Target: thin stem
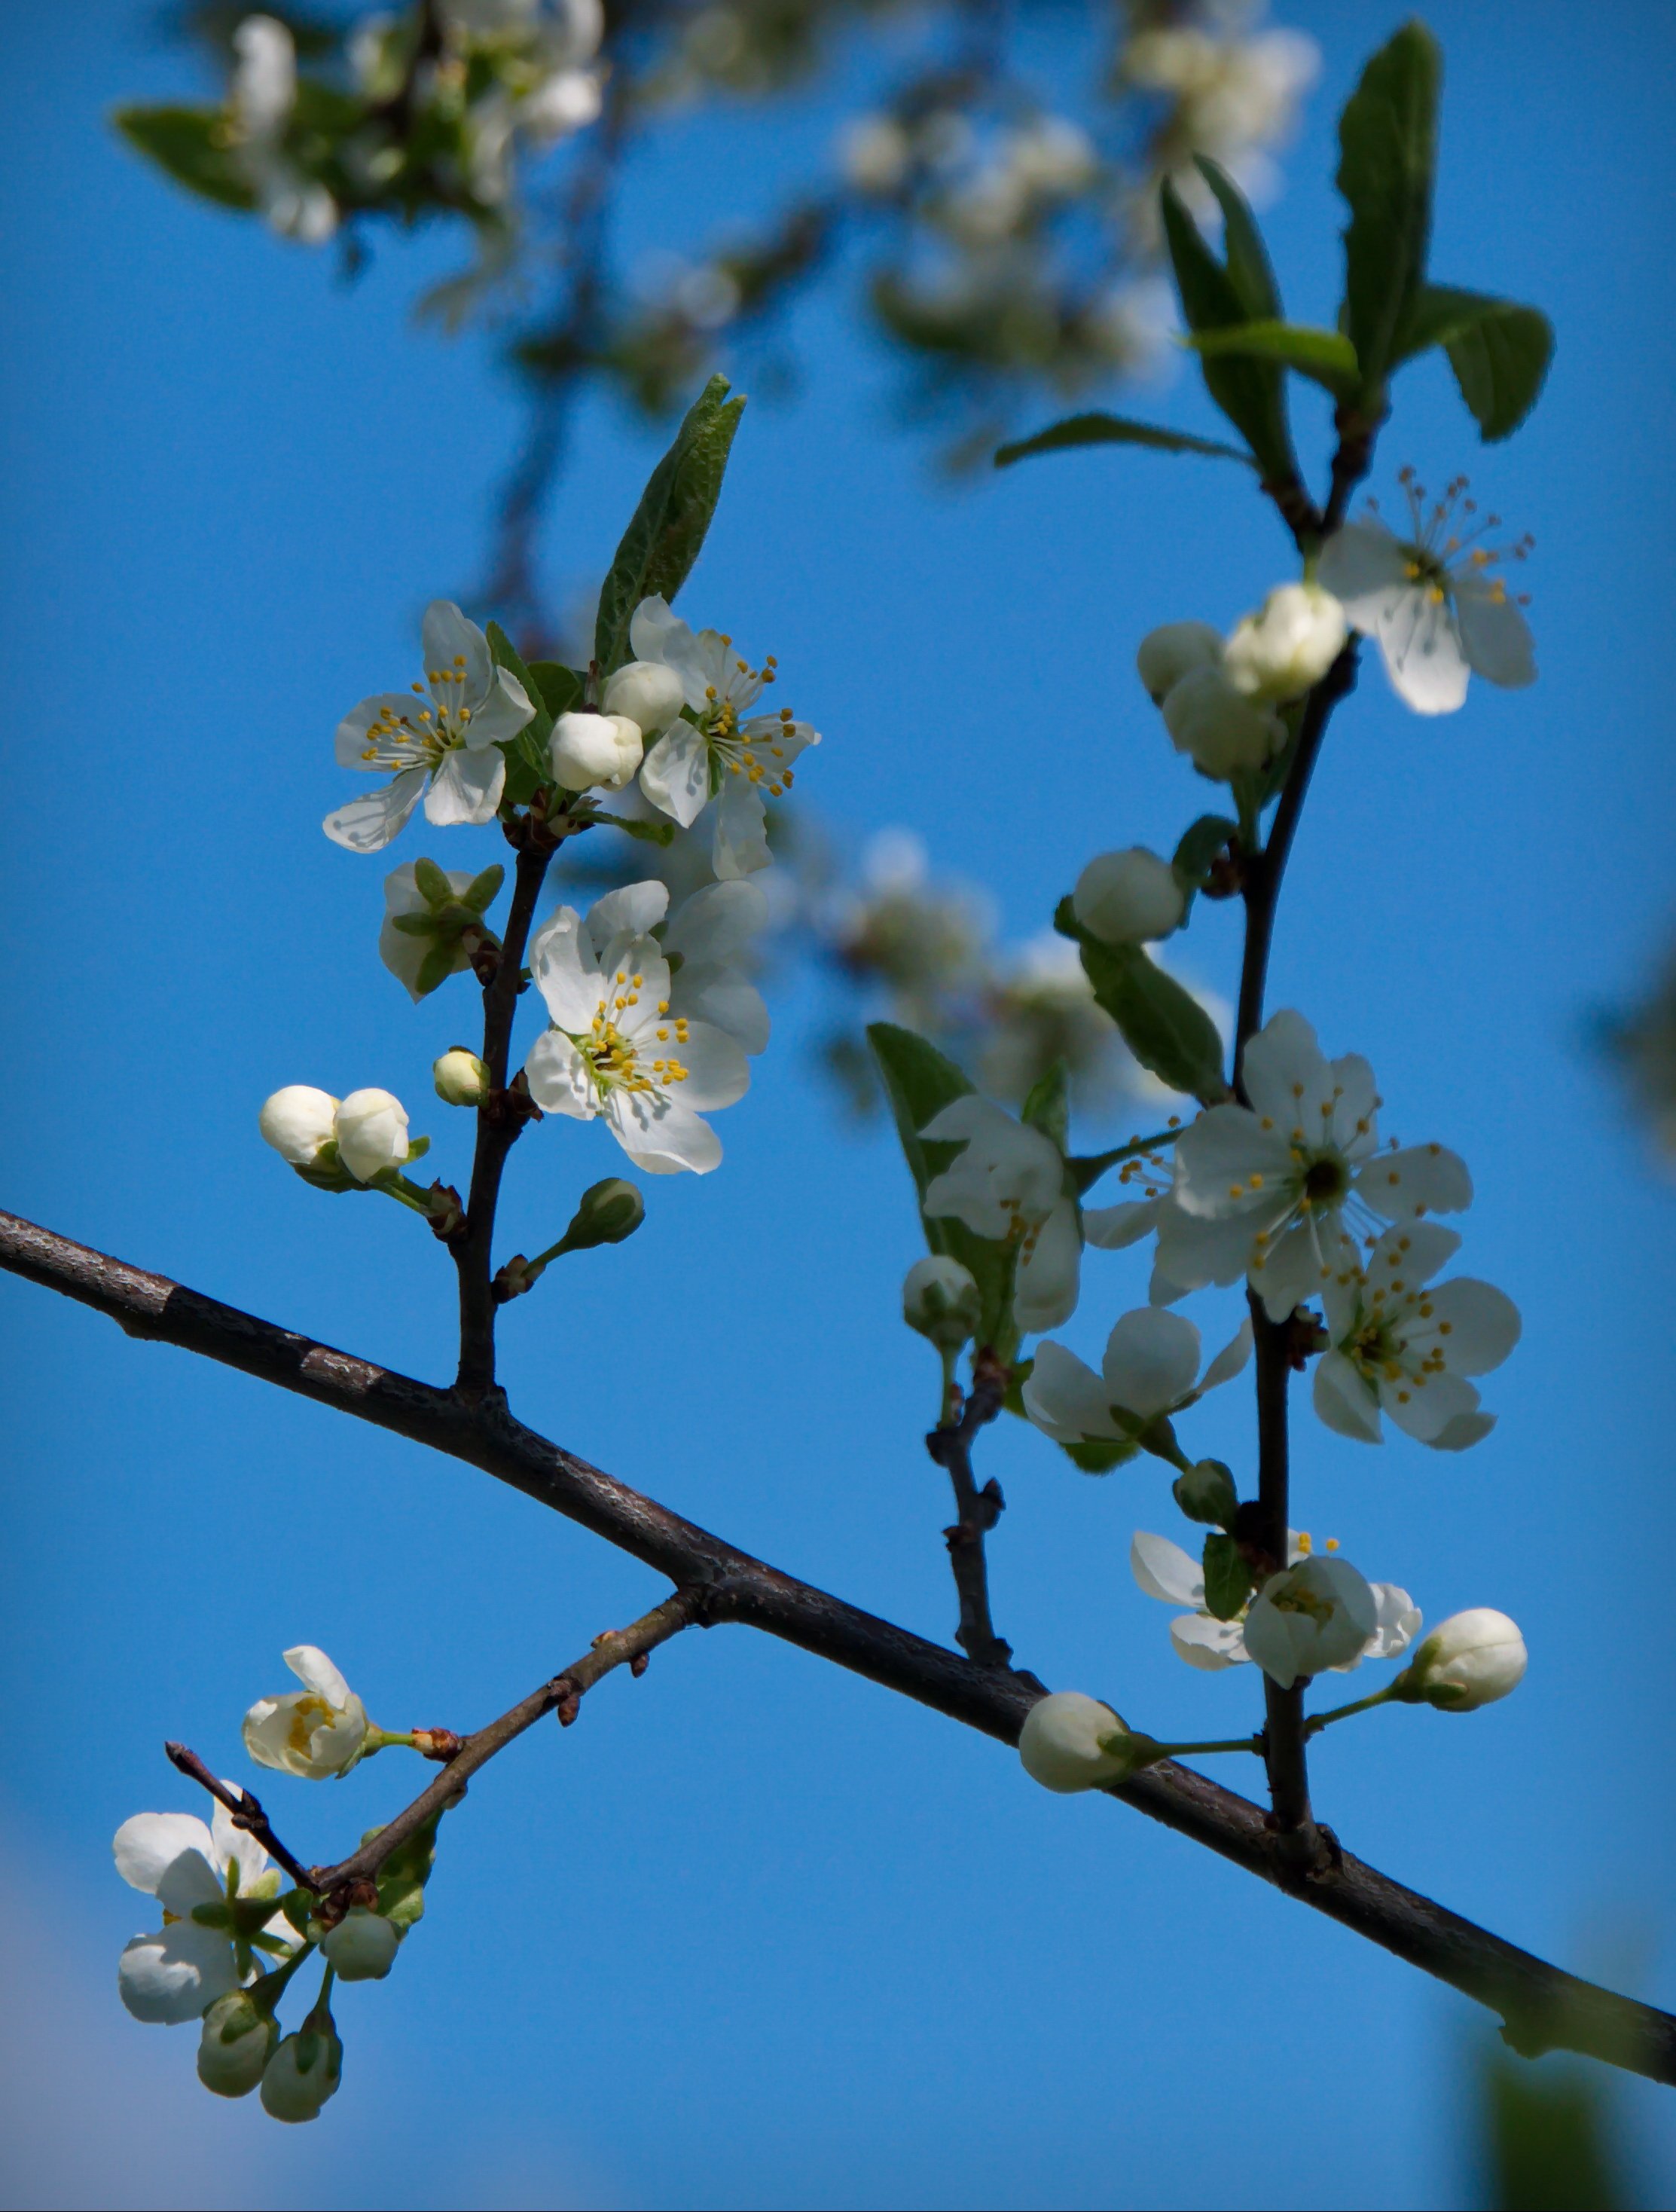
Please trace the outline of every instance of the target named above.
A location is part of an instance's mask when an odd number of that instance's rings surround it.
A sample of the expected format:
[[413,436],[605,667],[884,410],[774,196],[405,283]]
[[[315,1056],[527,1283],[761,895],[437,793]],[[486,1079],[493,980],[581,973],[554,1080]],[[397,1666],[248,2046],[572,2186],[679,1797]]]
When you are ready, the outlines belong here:
[[179,1771],[200,1784],[228,1812],[235,1826],[250,1834],[288,1875],[298,1887],[314,1891],[319,1886],[309,1873],[278,1838],[258,1801],[248,1791],[233,1789],[222,1782],[197,1754],[178,1741],[167,1741],[164,1747],[167,1757]]
[[1343,1719],[1393,1702],[1392,1686],[1388,1686],[1380,1691],[1363,1698],[1309,1717],[1306,1723],[1306,1736],[1312,1736],[1327,1726]]
[[492,1256],[496,1206],[506,1158],[528,1115],[525,1103],[507,1085],[510,1045],[528,936],[553,847],[531,838],[518,854],[513,895],[499,960],[483,991],[484,1019],[482,1058],[489,1072],[489,1091],[477,1115],[477,1144],[463,1231],[453,1245],[459,1285],[460,1352],[456,1389],[462,1395],[480,1396],[494,1385],[495,1369],[495,1327],[496,1304],[492,1287]]
[[958,1421],[935,1428],[926,1437],[927,1453],[950,1474],[956,1510],[956,1522],[944,1531],[959,1601],[959,1621],[955,1638],[974,1664],[985,1668],[1006,1668],[1011,1661],[1011,1647],[993,1627],[987,1585],[985,1539],[1005,1505],[999,1485],[993,1478],[980,1490],[972,1470],[971,1450],[978,1431],[998,1416],[1006,1386],[1006,1374],[998,1363],[981,1354],[975,1366],[973,1389]]
[[1254,1735],[1235,1739],[1194,1742],[1162,1743],[1157,1747],[1160,1752],[1172,1757],[1202,1754],[1242,1752],[1262,1755],[1262,1743],[1260,1737]]

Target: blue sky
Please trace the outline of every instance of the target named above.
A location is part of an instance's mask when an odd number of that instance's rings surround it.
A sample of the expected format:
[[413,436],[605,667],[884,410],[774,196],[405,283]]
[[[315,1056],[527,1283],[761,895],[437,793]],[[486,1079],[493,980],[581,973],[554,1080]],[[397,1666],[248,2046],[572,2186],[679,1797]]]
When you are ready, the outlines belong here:
[[[187,2030],[140,2029],[117,2007],[115,1955],[147,1913],[111,1871],[108,1839],[129,1813],[185,1804],[160,1740],[241,1771],[236,1724],[288,1644],[325,1645],[388,1725],[472,1725],[663,1593],[635,1564],[473,1473],[185,1356],[137,1345],[106,1322],[2,1279],[13,1475],[0,1571],[11,1620],[3,1843],[14,1898],[0,2109],[19,2204],[1430,2205],[1458,2202],[1470,2006],[1140,1819],[1034,1790],[997,1747],[788,1650],[725,1628],[659,1654],[646,1680],[612,1680],[562,1739],[550,1724],[477,1784],[451,1822],[424,1923],[387,1984],[344,1993],[344,2091],[315,2127],[285,2130],[203,2095]],[[1316,1797],[1346,1843],[1393,1874],[1582,1971],[1675,2002],[1667,1786],[1672,1204],[1590,1051],[1591,1012],[1636,988],[1669,925],[1670,210],[1667,15],[1652,5],[1438,8],[1449,64],[1436,264],[1439,276],[1539,302],[1561,333],[1549,394],[1512,446],[1484,451],[1436,363],[1406,377],[1379,488],[1404,459],[1431,480],[1464,466],[1513,529],[1536,538],[1533,693],[1471,698],[1436,722],[1406,714],[1375,672],[1334,727],[1303,824],[1281,921],[1272,1004],[1298,1003],[1331,1049],[1375,1061],[1388,1120],[1406,1138],[1437,1136],[1471,1161],[1478,1193],[1465,1261],[1519,1300],[1527,1334],[1489,1397],[1495,1436],[1465,1460],[1330,1439],[1300,1408],[1296,1518],[1411,1589],[1431,1616],[1489,1602],[1521,1620],[1533,1661],[1527,1685],[1472,1720],[1384,1712],[1333,1734],[1317,1759]],[[383,253],[346,294],[323,262],[189,204],[123,156],[101,118],[118,98],[179,89],[131,5],[15,13],[12,156],[1,179],[12,331],[4,438],[12,1073],[6,1202],[17,1211],[326,1340],[428,1376],[449,1370],[450,1275],[421,1226],[394,1207],[328,1203],[259,1144],[255,1111],[282,1081],[389,1085],[458,1175],[465,1119],[429,1097],[435,1053],[469,1031],[462,984],[416,1010],[376,962],[381,870],[321,836],[319,819],[345,794],[330,748],[338,715],[411,658],[417,609],[464,586],[518,422],[484,354],[414,332],[416,291],[450,264],[440,240]],[[890,368],[829,303],[805,313],[808,372],[798,404],[755,409],[687,596],[694,617],[775,652],[789,697],[827,736],[801,787],[859,838],[886,823],[919,830],[938,864],[992,886],[1014,935],[1032,933],[1091,849],[1166,843],[1202,792],[1163,742],[1129,669],[1140,633],[1157,620],[1229,622],[1287,571],[1278,532],[1236,472],[1149,458],[1065,459],[943,495],[892,423]],[[570,1261],[509,1312],[504,1362],[525,1419],[774,1561],[945,1638],[954,1622],[940,1528],[948,1516],[919,1439],[933,1405],[931,1358],[895,1316],[900,1276],[915,1255],[899,1161],[843,1126],[807,1048],[829,1010],[808,986],[776,1005],[777,1037],[748,1098],[724,1117],[720,1172],[658,1186],[641,1236]],[[1249,1724],[1249,1677],[1192,1675],[1174,1659],[1126,1548],[1136,1526],[1175,1532],[1163,1482],[1144,1474],[1091,1483],[1011,1422],[985,1452],[1011,1507],[992,1547],[997,1615],[1023,1662],[1165,1734],[1220,1734]],[[1330,122],[1362,55],[1400,12],[1296,6],[1327,52],[1269,230],[1290,307],[1330,318],[1337,276]],[[656,447],[603,406],[587,425],[545,537],[556,593],[598,574]],[[519,1145],[503,1217],[508,1246],[547,1241],[576,1190],[616,1170],[600,1130],[555,1129]],[[410,1793],[393,1753],[338,1787],[276,1784],[270,1802],[307,1857],[329,1857]],[[1084,1352],[1144,1294],[1136,1255],[1094,1256],[1069,1334]],[[1642,2085],[1624,2090],[1624,2124],[1667,2173],[1676,2131]],[[1249,1467],[1248,1407],[1230,1391],[1193,1435]],[[823,143],[832,111],[811,107],[796,133],[762,131],[757,176]],[[1187,951],[1225,988],[1236,956],[1231,920],[1195,921]],[[1215,429],[1185,379],[1151,403],[1181,427]],[[492,832],[432,836],[451,866],[495,857]],[[644,178],[633,234],[659,234],[656,177]]]

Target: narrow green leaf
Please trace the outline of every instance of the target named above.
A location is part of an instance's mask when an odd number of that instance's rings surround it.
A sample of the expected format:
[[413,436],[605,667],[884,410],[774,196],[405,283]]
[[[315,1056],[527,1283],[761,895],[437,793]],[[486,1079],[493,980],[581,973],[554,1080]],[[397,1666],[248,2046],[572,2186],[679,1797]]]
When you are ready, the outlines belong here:
[[1436,41],[1423,24],[1412,20],[1370,58],[1339,119],[1341,159],[1336,183],[1351,211],[1345,234],[1345,291],[1343,325],[1369,387],[1377,387],[1397,357],[1397,343],[1424,281],[1430,240],[1442,58]]
[[1068,898],[1055,913],[1055,929],[1076,941],[1097,1003],[1114,1018],[1135,1058],[1172,1089],[1211,1103],[1227,1095],[1221,1039],[1210,1017],[1189,994],[1154,963],[1138,945],[1110,945],[1079,930]]
[[1275,362],[1320,384],[1339,398],[1352,398],[1360,388],[1361,378],[1354,347],[1341,334],[1312,326],[1254,321],[1227,330],[1208,331],[1189,338],[1187,343],[1206,358],[1239,356]]
[[1189,453],[1230,459],[1251,467],[1252,455],[1232,446],[1103,413],[1090,412],[1071,416],[1029,438],[1000,447],[994,455],[994,465],[999,469],[1043,453],[1106,444],[1132,445],[1171,453]]
[[414,988],[420,997],[428,995],[435,990],[456,971],[457,945],[452,939],[449,943],[434,945],[422,961],[415,979]]
[[1068,1152],[1069,1091],[1067,1063],[1058,1059],[1029,1092],[1021,1109],[1021,1120],[1049,1137],[1062,1155]]
[[1254,1587],[1251,1571],[1231,1534],[1215,1533],[1206,1536],[1202,1554],[1206,1609],[1216,1618],[1225,1621],[1237,1618]]
[[[1284,375],[1271,362],[1237,357],[1225,360],[1201,359],[1201,368],[1209,396],[1246,438],[1265,480],[1278,483],[1295,479],[1297,471],[1287,418]],[[1160,190],[1163,226],[1185,321],[1194,336],[1249,323],[1249,309],[1237,285],[1206,242],[1172,184],[1166,178]]]
[[249,212],[257,206],[257,195],[225,138],[226,119],[220,109],[167,106],[118,109],[112,118],[117,128],[133,146],[190,191],[222,205]]
[[1539,396],[1551,363],[1554,341],[1552,324],[1538,309],[1460,288],[1426,285],[1419,291],[1394,358],[1404,362],[1435,346],[1444,347],[1462,395],[1486,443],[1505,438],[1525,419]]
[[480,915],[485,913],[498,895],[505,878],[505,869],[500,863],[493,863],[478,873],[462,894],[461,902]]
[[595,653],[602,675],[608,675],[629,657],[628,629],[634,611],[643,599],[659,594],[671,601],[698,557],[719,497],[731,446],[745,403],[743,398],[727,398],[729,380],[719,375],[712,378],[683,420],[670,448],[654,468],[602,587],[595,635]]
[[592,817],[599,823],[617,828],[634,839],[666,848],[672,843],[677,827],[673,821],[659,817],[646,818],[619,817],[607,813],[598,813]]
[[1230,174],[1216,161],[1205,155],[1194,155],[1195,164],[1220,206],[1224,220],[1224,247],[1228,273],[1252,320],[1280,320],[1284,317],[1280,293],[1261,234],[1251,208]]
[[507,744],[501,747],[507,763],[507,780],[502,798],[511,805],[526,805],[537,790],[552,781],[549,747],[555,716],[546,703],[543,691],[498,623],[488,622],[485,633],[495,665],[505,667],[519,681],[536,711],[534,719]]
[[584,694],[584,678],[578,673],[562,664],[538,659],[529,664],[528,672],[537,690],[531,695],[543,703],[553,720],[574,708]]

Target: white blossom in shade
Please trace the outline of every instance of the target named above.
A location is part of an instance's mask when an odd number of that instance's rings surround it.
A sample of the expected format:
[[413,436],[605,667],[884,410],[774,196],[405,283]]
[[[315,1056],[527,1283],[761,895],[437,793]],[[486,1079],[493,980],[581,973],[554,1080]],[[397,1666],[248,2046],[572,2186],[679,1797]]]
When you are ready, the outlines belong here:
[[[250,1835],[234,1827],[228,1814],[218,1803],[210,1826],[189,1814],[147,1813],[132,1816],[117,1830],[112,1846],[118,1872],[131,1886],[157,1899],[166,1923],[158,1933],[136,1936],[124,1948],[118,1966],[118,1992],[129,2013],[143,2021],[171,2025],[198,2017],[214,2002],[236,1989],[252,1968],[247,1944],[244,1972],[226,1920],[214,1926],[193,1916],[205,1907],[220,1916],[236,1899],[259,1905],[277,1897],[279,1879],[269,1868],[266,1851]],[[296,1940],[288,1923],[278,1916],[264,1924],[257,1948],[282,1955]]]
[[688,897],[671,917],[660,939],[673,971],[669,999],[672,1013],[706,1023],[730,1035],[749,1055],[762,1053],[768,1042],[771,1023],[762,994],[743,969],[753,957],[756,940],[770,921],[769,901],[758,885],[748,878],[737,878],[705,886]]
[[626,788],[641,766],[645,748],[641,726],[624,714],[577,711],[558,716],[550,739],[549,759],[555,781],[566,790],[579,792],[598,787],[614,792]]
[[1162,706],[1165,724],[1176,750],[1190,757],[1198,771],[1213,781],[1230,781],[1236,775],[1260,770],[1285,744],[1286,729],[1277,713],[1236,688],[1224,667],[1218,663],[1192,669],[1168,693]]
[[504,788],[505,761],[501,749],[533,719],[536,710],[516,677],[494,663],[485,635],[452,603],[436,599],[426,610],[422,628],[425,682],[413,684],[410,694],[387,692],[364,699],[338,726],[336,753],[340,767],[392,775],[393,780],[367,798],[354,800],[325,818],[327,836],[352,851],[381,850],[399,832],[423,795],[426,816],[435,825],[483,823],[495,818]]
[[228,99],[230,131],[234,154],[255,192],[265,220],[276,233],[308,245],[323,243],[336,229],[339,213],[331,194],[323,185],[305,177],[285,154],[283,143],[296,100],[295,51],[290,30],[273,16],[253,15],[244,19],[233,32],[234,64]]
[[669,963],[652,930],[667,910],[667,886],[650,880],[609,893],[584,918],[569,907],[561,908],[532,939],[529,952],[532,973],[552,1024],[531,1048],[525,1069],[531,1096],[544,1110],[584,1119],[603,1116],[629,1158],[649,1173],[708,1172],[720,1162],[721,1146],[701,1114],[738,1101],[750,1085],[745,1054],[737,1038],[714,1023],[674,1012]]
[[468,1048],[455,1046],[440,1055],[433,1064],[434,1087],[439,1097],[446,1103],[464,1109],[477,1109],[484,1103],[491,1087],[490,1073],[485,1062]]
[[320,1949],[339,1979],[346,1982],[384,1978],[388,1975],[400,1942],[399,1932],[389,1919],[366,1906],[354,1906],[322,1939]]
[[755,669],[735,652],[732,637],[707,629],[696,633],[672,613],[663,597],[642,600],[631,620],[630,639],[638,659],[671,668],[681,681],[685,704],[694,719],[677,718],[648,751],[641,774],[641,788],[652,804],[685,828],[690,827],[714,797],[717,801],[712,865],[719,879],[737,878],[770,865],[763,795],[780,798],[792,782],[792,764],[807,747],[820,743],[818,733],[786,709],[753,717],[748,712],[776,675],[774,656]]
[[335,1125],[340,1162],[361,1183],[370,1182],[376,1176],[404,1164],[410,1156],[409,1117],[400,1102],[386,1091],[370,1086],[349,1094],[336,1109]]
[[1200,1340],[1197,1328],[1184,1317],[1161,1307],[1147,1306],[1122,1316],[1110,1332],[1099,1376],[1072,1352],[1050,1340],[1041,1344],[1022,1394],[1025,1410],[1035,1425],[1059,1443],[1115,1441],[1133,1443],[1154,1421],[1173,1416],[1241,1371],[1251,1354],[1252,1332],[1248,1320],[1199,1376]]
[[1503,570],[1509,561],[1522,562],[1530,549],[1528,538],[1508,548],[1484,544],[1483,532],[1498,524],[1493,514],[1479,525],[1464,476],[1454,479],[1441,499],[1431,502],[1409,468],[1399,472],[1409,510],[1407,536],[1394,532],[1374,510],[1369,520],[1345,524],[1325,544],[1318,568],[1320,582],[1341,601],[1352,628],[1377,640],[1391,683],[1407,705],[1422,714],[1448,713],[1462,706],[1473,672],[1503,689],[1527,686],[1536,677],[1533,641],[1517,596],[1509,592]]
[[932,1255],[914,1263],[908,1270],[902,1287],[903,1322],[941,1349],[957,1352],[975,1335],[981,1316],[981,1297],[975,1278],[962,1263],[945,1255]]
[[1146,634],[1137,652],[1137,670],[1153,704],[1162,707],[1167,696],[1185,676],[1199,667],[1220,667],[1224,653],[1223,636],[1211,625],[1196,620],[1163,624]]
[[315,1646],[299,1646],[283,1652],[284,1663],[304,1686],[303,1690],[262,1698],[249,1709],[243,1722],[243,1741],[247,1753],[258,1764],[301,1778],[330,1779],[347,1772],[367,1751],[373,1731],[363,1704],[328,1656]]
[[1031,1706],[1020,1732],[1019,1753],[1026,1772],[1043,1787],[1061,1794],[1089,1790],[1122,1778],[1133,1764],[1121,1751],[1106,1748],[1109,1741],[1129,1733],[1120,1718],[1110,1706],[1078,1692],[1060,1692],[1048,1695]]
[[1460,1247],[1460,1235],[1436,1223],[1417,1222],[1387,1229],[1361,1261],[1353,1245],[1342,1246],[1339,1263],[1320,1288],[1332,1347],[1316,1366],[1314,1384],[1315,1409],[1327,1427],[1369,1443],[1382,1442],[1382,1413],[1418,1441],[1446,1451],[1466,1449],[1489,1433],[1496,1418],[1481,1411],[1479,1392],[1466,1377],[1486,1373],[1505,1361],[1521,1334],[1518,1309],[1505,1294],[1487,1283],[1467,1278],[1431,1281]]
[[1310,583],[1289,583],[1272,590],[1260,609],[1243,618],[1230,635],[1224,649],[1224,666],[1235,687],[1253,701],[1278,706],[1302,697],[1327,673],[1345,644],[1349,631],[1344,609],[1332,594]]
[[1072,896],[1076,919],[1093,935],[1113,945],[1162,939],[1180,927],[1186,911],[1186,896],[1169,862],[1143,847],[1096,855],[1082,870]]
[[935,1142],[959,1142],[963,1150],[927,1187],[921,1208],[928,1218],[956,1218],[980,1237],[1018,1246],[1013,1297],[1013,1316],[1022,1330],[1035,1331],[1059,1325],[1074,1310],[1078,1295],[1082,1239],[1075,1200],[1064,1194],[1065,1166],[1058,1147],[1042,1132],[1017,1121],[993,1102],[970,1094],[950,1103],[920,1132]]
[[1268,1577],[1248,1607],[1244,1625],[1246,1654],[1282,1689],[1290,1688],[1297,1680],[1329,1670],[1345,1671],[1357,1662],[1381,1628],[1379,1602],[1372,1588],[1354,1567],[1341,1559],[1316,1555]]
[[295,1085],[283,1087],[266,1099],[258,1119],[261,1135],[292,1165],[311,1165],[322,1146],[335,1137],[338,1099],[312,1086]]
[[1472,1202],[1471,1178],[1458,1155],[1436,1144],[1378,1152],[1375,1080],[1369,1064],[1357,1054],[1327,1060],[1309,1024],[1294,1010],[1282,1010],[1246,1045],[1242,1070],[1250,1107],[1225,1103],[1203,1112],[1176,1141],[1172,1192],[1157,1215],[1159,1268],[1169,1280],[1187,1289],[1232,1283],[1247,1272],[1271,1319],[1283,1320],[1302,1299],[1321,1291],[1339,1265],[1346,1218],[1412,1221],[1428,1212],[1460,1211]]
[[279,2030],[271,2013],[258,2004],[247,1992],[236,1989],[216,1999],[204,2013],[197,2067],[199,2080],[212,2093],[230,2098],[239,2098],[256,2089],[279,2039]]
[[[471,948],[488,933],[448,925],[419,936],[397,926],[399,920],[415,916],[431,917],[436,911],[417,887],[415,862],[399,866],[385,878],[386,913],[379,940],[380,957],[389,971],[401,981],[416,1005],[428,994],[418,988],[421,970],[434,949],[445,941],[452,944],[452,974],[470,969]],[[460,899],[477,878],[471,871],[440,871],[457,899]]]
[[1516,1624],[1505,1614],[1491,1608],[1473,1608],[1448,1617],[1426,1637],[1394,1686],[1397,1696],[1409,1702],[1427,1702],[1445,1711],[1468,1711],[1508,1695],[1525,1676],[1527,1662],[1527,1648]]
[[[1246,1647],[1245,1624],[1251,1609],[1249,1601],[1236,1618],[1225,1621],[1211,1613],[1205,1603],[1202,1566],[1181,1547],[1163,1536],[1137,1530],[1131,1543],[1130,1565],[1136,1583],[1148,1595],[1183,1609],[1169,1625],[1173,1647],[1185,1662],[1202,1671],[1215,1671],[1250,1661],[1252,1655]],[[1393,1583],[1369,1583],[1374,1600],[1373,1626],[1355,1655],[1334,1665],[1329,1671],[1349,1673],[1366,1658],[1386,1659],[1403,1652],[1422,1626],[1422,1615],[1406,1592]],[[1315,1556],[1308,1532],[1289,1531],[1288,1563],[1293,1568]]]

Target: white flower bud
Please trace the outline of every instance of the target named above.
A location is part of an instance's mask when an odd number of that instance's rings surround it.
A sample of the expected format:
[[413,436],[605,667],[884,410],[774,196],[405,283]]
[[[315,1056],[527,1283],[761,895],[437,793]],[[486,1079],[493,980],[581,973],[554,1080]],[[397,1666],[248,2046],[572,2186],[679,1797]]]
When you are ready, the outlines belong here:
[[261,2079],[260,2095],[263,2106],[274,2118],[288,2123],[312,2122],[339,2086],[343,2046],[329,2022],[323,2030],[306,2026],[301,2032],[284,2037],[270,2060]]
[[[1050,1693],[1030,1708],[1020,1735],[1019,1753],[1026,1771],[1042,1786],[1058,1792],[1077,1792],[1120,1780],[1151,1761],[1145,1754],[1157,1752],[1152,1738],[1133,1733],[1110,1707],[1080,1692]],[[1124,1740],[1114,1750],[1105,1747],[1114,1737]]]
[[659,663],[636,660],[627,664],[610,677],[605,687],[603,702],[606,714],[629,718],[646,735],[661,734],[680,714],[685,700],[682,683],[675,671]]
[[1234,687],[1221,665],[1205,665],[1188,672],[1174,686],[1163,702],[1163,718],[1176,750],[1190,757],[1200,772],[1212,780],[1229,781],[1237,772],[1260,769],[1285,741],[1285,729],[1276,714],[1247,698]]
[[321,1951],[340,1980],[347,1982],[385,1978],[391,1970],[401,1939],[391,1920],[365,1906],[355,1906],[321,1939]]
[[1527,1663],[1527,1648],[1516,1624],[1505,1614],[1490,1608],[1472,1608],[1448,1618],[1424,1638],[1394,1689],[1406,1702],[1428,1702],[1444,1711],[1468,1711],[1510,1694],[1525,1675]]
[[902,1287],[903,1317],[906,1323],[942,1349],[957,1351],[975,1335],[981,1314],[981,1298],[976,1282],[966,1267],[945,1255],[931,1255],[916,1262],[908,1272]]
[[244,1990],[235,1990],[217,1999],[205,2012],[196,2069],[202,2084],[215,2094],[229,2098],[243,2097],[257,2087],[280,2038],[278,2027],[271,2014],[261,2009]]
[[554,779],[562,788],[578,792],[597,787],[615,791],[625,788],[641,766],[645,745],[641,726],[624,714],[568,712],[556,721],[550,745],[550,758]]
[[1272,590],[1257,611],[1244,617],[1231,634],[1224,648],[1224,665],[1231,683],[1245,696],[1260,703],[1281,704],[1303,696],[1326,673],[1343,647],[1347,634],[1346,618],[1339,601],[1317,586],[1292,582]]
[[340,1102],[321,1091],[307,1085],[288,1085],[269,1097],[261,1109],[258,1125],[262,1137],[293,1165],[311,1165],[322,1146],[335,1135],[335,1117]]
[[335,1127],[342,1163],[356,1179],[364,1183],[383,1170],[404,1164],[409,1155],[409,1115],[398,1100],[389,1092],[374,1087],[353,1091],[336,1109]]
[[1137,653],[1137,669],[1153,704],[1159,706],[1183,676],[1201,666],[1220,665],[1224,651],[1222,637],[1213,627],[1202,622],[1190,621],[1165,624],[1152,630],[1144,638]]
[[1109,944],[1133,944],[1166,938],[1180,927],[1186,911],[1186,896],[1169,863],[1145,848],[1134,848],[1096,856],[1081,872],[1073,891],[1072,904],[1077,918],[1091,934]]
[[325,1779],[341,1775],[364,1756],[373,1731],[362,1701],[327,1656],[316,1646],[297,1646],[282,1654],[286,1665],[305,1686],[304,1690],[260,1699],[248,1710],[242,1725],[246,1751],[259,1764],[303,1778]]
[[489,1071],[479,1056],[463,1047],[451,1048],[433,1064],[434,1084],[438,1096],[446,1103],[461,1108],[477,1108],[482,1104],[489,1087]]

